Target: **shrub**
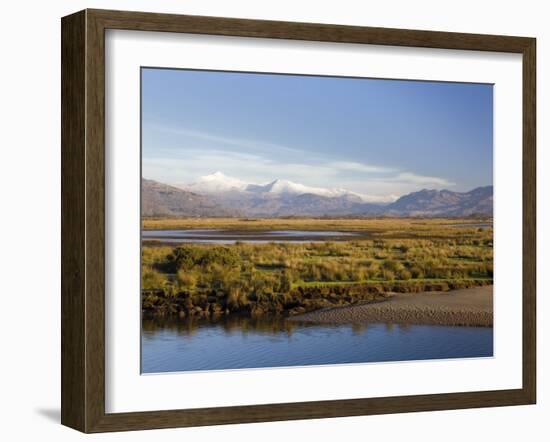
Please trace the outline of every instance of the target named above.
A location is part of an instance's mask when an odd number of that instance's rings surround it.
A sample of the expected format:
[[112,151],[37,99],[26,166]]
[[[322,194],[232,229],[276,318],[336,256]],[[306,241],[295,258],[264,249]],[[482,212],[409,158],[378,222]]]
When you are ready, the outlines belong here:
[[420,279],[424,277],[424,274],[421,268],[417,266],[412,266],[410,269],[410,271],[412,278],[416,279]]
[[196,276],[192,273],[184,269],[180,269],[177,273],[177,277],[179,285],[182,289],[187,290],[194,290],[197,284],[197,280]]
[[403,280],[407,280],[411,279],[412,275],[410,271],[406,270],[401,270],[399,273],[399,279]]
[[147,290],[160,290],[165,288],[167,281],[166,276],[148,266],[143,266],[142,269],[141,280],[142,278],[142,289]]
[[403,267],[402,264],[397,261],[390,259],[384,260],[383,267],[386,271],[387,270],[394,272],[398,271]]
[[206,266],[211,264],[215,264],[232,267],[236,265],[240,258],[238,253],[235,248],[227,247],[214,247],[207,250],[201,257],[199,261],[199,265]]
[[168,256],[168,261],[172,263],[174,272],[180,269],[191,269],[195,266],[200,266],[202,267],[215,264],[226,266],[234,266],[240,261],[240,256],[236,248],[218,246],[210,248],[202,248],[198,246],[181,246],[174,249],[173,253]]
[[171,264],[172,272],[175,272],[180,269],[190,269],[198,263],[203,255],[204,254],[204,250],[194,246],[182,246],[180,247],[176,247],[171,254],[167,257],[167,261]]

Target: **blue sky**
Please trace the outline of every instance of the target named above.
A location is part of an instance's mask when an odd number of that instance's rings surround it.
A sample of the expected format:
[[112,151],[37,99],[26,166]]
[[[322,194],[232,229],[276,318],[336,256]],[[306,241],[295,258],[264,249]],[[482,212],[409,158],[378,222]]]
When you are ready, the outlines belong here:
[[462,192],[493,183],[493,90],[492,85],[266,74],[215,72],[143,68],[142,73],[142,161],[144,177],[171,184],[192,183],[202,176],[219,171],[248,182],[266,183],[278,178],[318,187],[345,188],[376,199],[393,197],[425,188],[448,189]]

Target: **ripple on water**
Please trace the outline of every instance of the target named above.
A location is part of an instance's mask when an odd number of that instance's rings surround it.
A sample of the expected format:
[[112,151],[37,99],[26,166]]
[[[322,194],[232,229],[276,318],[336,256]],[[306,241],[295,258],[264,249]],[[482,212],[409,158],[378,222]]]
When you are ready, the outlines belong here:
[[230,318],[216,322],[189,320],[163,320],[145,321],[142,339],[142,369],[144,373],[270,367],[418,360],[456,358],[489,357],[493,356],[493,329],[485,327],[467,327],[420,325],[366,324],[330,326],[288,322],[281,318],[263,318],[259,320]]

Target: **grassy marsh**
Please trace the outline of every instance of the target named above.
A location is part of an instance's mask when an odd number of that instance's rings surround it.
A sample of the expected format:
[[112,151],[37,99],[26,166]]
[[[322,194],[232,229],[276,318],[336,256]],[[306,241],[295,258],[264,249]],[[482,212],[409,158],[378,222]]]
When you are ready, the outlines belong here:
[[415,292],[463,288],[492,284],[493,272],[493,227],[478,227],[479,220],[433,219],[233,219],[216,218],[205,219],[190,218],[186,219],[144,219],[143,229],[183,229],[272,230],[276,229],[362,231],[369,235],[347,241],[295,243],[290,242],[257,244],[239,243],[230,245],[210,244],[186,244],[170,246],[146,241],[142,248],[142,306],[145,311],[163,314],[194,315],[218,315],[236,312],[258,315],[269,313],[293,315],[325,307],[353,304],[362,301],[376,301],[394,292]]

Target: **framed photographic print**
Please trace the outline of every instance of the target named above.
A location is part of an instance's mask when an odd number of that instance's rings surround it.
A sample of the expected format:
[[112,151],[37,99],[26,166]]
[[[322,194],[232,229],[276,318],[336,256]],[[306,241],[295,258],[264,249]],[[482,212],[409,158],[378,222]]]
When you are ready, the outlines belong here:
[[536,402],[535,307],[536,266],[535,235],[535,40],[531,38],[98,10],[84,10],[62,19],[62,423],[85,432],[96,432],[529,404]]

